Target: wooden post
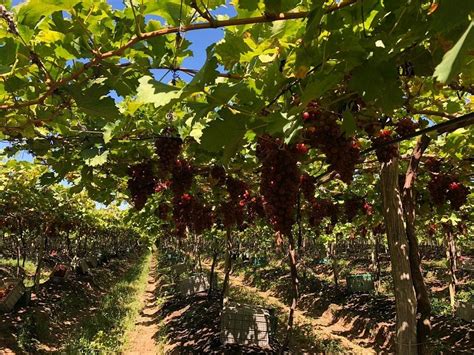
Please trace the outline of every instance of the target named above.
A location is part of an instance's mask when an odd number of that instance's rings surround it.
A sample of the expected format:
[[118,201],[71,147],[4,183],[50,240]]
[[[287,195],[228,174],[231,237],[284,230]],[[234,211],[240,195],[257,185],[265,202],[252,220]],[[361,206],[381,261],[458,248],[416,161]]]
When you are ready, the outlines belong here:
[[232,238],[230,227],[226,227],[225,249],[225,274],[223,284],[222,297],[221,295],[222,301],[222,306],[223,306],[228,302],[229,284],[229,280],[231,268],[231,257],[230,253],[232,248],[232,243],[231,236]]
[[289,314],[287,326],[287,334],[283,345],[283,349],[286,349],[289,345],[292,336],[294,319],[294,315],[297,305],[299,294],[299,284],[297,270],[297,264],[295,246],[295,242],[292,233],[289,233],[288,238],[288,262],[290,267],[291,285],[291,289],[292,301]]
[[406,233],[403,208],[398,183],[398,158],[393,158],[388,162],[382,163],[381,174],[380,173],[383,204],[383,212],[386,228],[392,267],[392,276],[394,284],[396,307],[397,320],[396,329],[396,354],[402,354],[413,355],[417,353],[416,318],[416,296],[413,284],[409,256],[409,246]]
[[446,236],[445,241],[446,239],[446,256],[448,261],[449,267],[449,271],[450,279],[449,286],[450,304],[453,312],[455,308],[455,302],[457,279],[455,273],[457,269],[456,256],[456,247],[452,229],[451,225],[447,225],[445,228]]

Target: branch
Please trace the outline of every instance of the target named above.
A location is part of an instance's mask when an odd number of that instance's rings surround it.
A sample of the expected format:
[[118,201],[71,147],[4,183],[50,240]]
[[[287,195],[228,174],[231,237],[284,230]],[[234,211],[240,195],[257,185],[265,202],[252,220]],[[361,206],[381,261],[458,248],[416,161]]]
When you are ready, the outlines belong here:
[[[448,121],[419,130],[411,134],[403,136],[387,142],[373,146],[361,152],[361,156],[364,156],[377,149],[406,140],[431,132],[436,131],[439,135],[452,132],[460,128],[466,127],[470,125],[474,124],[474,112],[473,112],[457,117]],[[316,176],[315,179],[319,180],[318,184],[322,184],[334,178],[336,174],[335,170],[328,169],[327,171]]]
[[131,9],[134,17],[135,26],[136,28],[136,33],[139,38],[141,35],[141,30],[138,18],[136,13],[134,3],[133,5],[133,0],[129,0]]
[[451,132],[459,128],[465,127],[474,124],[474,112],[470,113],[466,114],[444,122],[419,130],[412,133],[371,147],[363,151],[362,151],[361,155],[365,155],[379,148],[381,148],[404,141],[430,132],[436,131],[440,135],[446,133]]
[[454,82],[449,85],[453,90],[461,91],[474,95],[474,85],[465,86],[455,82]]
[[409,107],[408,111],[413,114],[428,115],[443,117],[452,119],[456,118],[456,116],[442,112],[430,110],[418,110],[410,108]]
[[[173,71],[180,71],[186,73],[195,75],[200,71],[197,69],[195,69],[179,67],[161,66],[156,66],[158,67],[151,67],[147,68],[150,70],[153,69],[157,69]],[[218,73],[217,76],[232,79],[239,80],[241,80],[245,77],[237,74],[227,73]],[[126,67],[131,66],[134,64],[131,62],[125,62],[127,63],[122,63],[118,65],[121,67]]]
[[195,0],[191,0],[191,7],[192,7],[198,12],[200,16],[208,21],[211,26],[211,27],[215,27],[216,21],[209,12],[210,11],[202,11],[197,4],[197,1]]
[[[103,53],[99,52],[95,52],[95,57],[81,68],[60,80],[51,84],[48,90],[38,97],[38,98],[26,101],[0,105],[0,110],[17,109],[43,103],[47,97],[51,95],[56,89],[74,80],[82,74],[88,69],[99,64],[103,60],[113,57],[120,57],[129,48],[142,41],[174,33],[186,32],[205,29],[245,25],[299,19],[306,18],[309,14],[308,10],[301,12],[296,12],[282,13],[275,15],[266,15],[257,17],[245,18],[238,18],[226,20],[216,20],[213,26],[209,23],[197,23],[184,26],[162,28],[158,30],[144,33],[133,37],[127,42],[119,48],[109,51]],[[347,0],[329,7],[325,11],[325,13],[331,13],[349,6],[357,2],[357,0]]]

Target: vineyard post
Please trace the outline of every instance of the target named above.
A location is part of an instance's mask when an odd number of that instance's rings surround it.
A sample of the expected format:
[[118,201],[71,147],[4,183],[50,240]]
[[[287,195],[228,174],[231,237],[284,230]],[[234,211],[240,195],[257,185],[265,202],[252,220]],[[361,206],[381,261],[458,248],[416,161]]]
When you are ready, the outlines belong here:
[[396,354],[417,355],[416,318],[416,297],[412,279],[409,256],[409,246],[406,234],[404,219],[402,202],[398,185],[398,158],[393,157],[387,162],[382,163],[380,176],[380,180],[383,203],[383,213],[385,221],[388,243],[392,268],[392,275],[394,286],[397,319],[396,324]]
[[293,331],[294,315],[297,305],[299,294],[299,290],[297,270],[297,265],[295,245],[293,234],[290,232],[287,237],[288,237],[288,261],[290,269],[291,283],[291,291],[292,301],[289,313],[287,327],[287,334],[283,345],[283,349],[287,349],[289,345],[292,335]]
[[446,255],[449,266],[449,271],[450,279],[449,286],[450,304],[453,311],[455,307],[455,301],[457,280],[455,272],[457,268],[456,257],[456,247],[452,225],[446,222],[445,227],[445,233]]
[[231,254],[230,254],[232,247],[232,238],[231,229],[230,227],[226,227],[225,240],[225,273],[221,298],[222,300],[222,306],[226,304],[228,300],[229,282],[230,273],[231,269]]
[[208,298],[211,299],[212,294],[213,290],[213,286],[215,277],[215,268],[217,261],[218,256],[218,252],[217,249],[214,249],[211,266],[210,272],[209,283],[209,287]]
[[332,265],[334,281],[336,289],[338,289],[339,285],[338,284],[338,274],[339,270],[338,269],[337,250],[338,236],[340,236],[340,233],[336,233],[334,241],[330,241],[330,246],[329,248]]
[[46,222],[46,227],[44,231],[41,231],[37,260],[37,265],[34,278],[34,287],[37,292],[39,289],[41,274],[41,272],[43,264],[43,260],[47,241],[47,237],[46,236],[50,229],[49,222]]

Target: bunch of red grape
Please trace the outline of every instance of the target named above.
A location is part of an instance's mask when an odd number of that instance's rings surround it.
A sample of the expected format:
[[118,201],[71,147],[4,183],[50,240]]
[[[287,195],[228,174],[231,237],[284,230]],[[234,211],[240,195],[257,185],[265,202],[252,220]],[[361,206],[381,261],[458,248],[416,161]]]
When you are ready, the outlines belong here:
[[300,178],[300,174],[297,164],[297,154],[294,149],[290,148],[279,139],[267,135],[258,138],[256,155],[262,164],[260,187],[260,192],[263,198],[263,203],[265,212],[275,230],[288,236],[295,221],[295,209],[297,198]]
[[448,187],[451,182],[451,178],[444,174],[438,174],[436,175],[432,175],[431,179],[428,184],[428,189],[430,193],[433,203],[437,205],[442,205],[446,200],[446,195]]
[[212,209],[204,204],[199,200],[195,200],[192,209],[192,228],[197,235],[202,234],[206,229],[210,229],[213,224],[213,216]]
[[379,223],[372,228],[372,233],[375,235],[380,235],[384,233],[385,233],[385,225],[383,223]]
[[360,210],[362,210],[364,203],[363,199],[357,196],[355,196],[345,199],[344,203],[345,213],[347,220],[350,222],[355,218]]
[[308,103],[308,104],[305,111],[302,114],[302,119],[306,122],[313,121],[317,120],[321,112],[319,105],[316,101],[312,101]]
[[380,131],[378,135],[373,141],[376,148],[376,156],[380,162],[389,162],[393,158],[398,156],[398,149],[396,145],[392,144],[381,147],[376,147],[379,145],[393,140],[392,131],[387,129],[385,129]]
[[217,165],[213,165],[211,168],[210,172],[210,176],[216,183],[220,185],[224,185],[226,181],[226,173],[225,169],[221,166]]
[[134,205],[137,210],[139,210],[143,208],[148,198],[155,190],[156,179],[153,174],[153,167],[151,161],[147,161],[129,167],[129,172],[128,188],[131,194]]
[[177,137],[169,136],[170,131],[165,131],[164,134],[168,134],[160,137],[155,140],[155,150],[159,158],[160,168],[165,172],[171,172],[176,161],[178,157],[181,152],[182,146],[182,142],[181,138]]
[[303,194],[303,195],[308,202],[311,203],[315,200],[315,189],[316,191],[315,181],[314,177],[313,177],[306,173],[303,173],[300,178],[300,187]]
[[252,197],[248,203],[247,206],[247,210],[248,218],[251,222],[257,218],[263,218],[265,217],[265,213],[263,204],[263,200],[261,196],[257,196],[259,197]]
[[56,277],[65,277],[68,270],[68,268],[66,265],[62,264],[56,264],[54,268],[52,274]]
[[445,174],[440,173],[432,176],[428,184],[428,189],[430,193],[433,203],[437,205],[442,205],[448,199],[453,209],[457,210],[466,203],[469,192],[469,188],[457,181],[455,177]]
[[346,137],[343,133],[338,123],[338,119],[336,115],[328,113],[322,113],[308,109],[306,112],[310,115],[307,121],[311,124],[306,131],[306,137],[310,146],[320,150],[326,155],[326,161],[330,166],[331,169],[336,171],[342,181],[349,184],[352,180],[356,164],[359,160],[360,156],[360,143],[353,137]]
[[464,185],[461,183],[454,181],[453,181],[448,185],[448,190],[446,195],[453,209],[458,210],[459,210],[461,206],[465,204],[467,200],[467,196],[469,195],[469,188]]
[[193,212],[194,198],[191,194],[184,193],[181,195],[175,195],[173,199],[173,219],[176,225],[181,227],[178,229],[182,229],[191,224],[192,212]]
[[309,219],[309,224],[312,226],[318,226],[326,217],[330,218],[332,226],[336,224],[338,219],[338,207],[329,199],[315,199],[312,204],[312,208]]
[[362,206],[363,213],[368,216],[369,216],[373,215],[374,211],[372,204],[369,203],[365,201],[364,202]]
[[433,157],[429,157],[425,160],[424,164],[427,170],[434,173],[440,172],[441,168],[441,162],[440,160]]
[[169,216],[169,213],[171,209],[169,205],[165,203],[161,203],[155,213],[160,219],[164,221],[168,220]]
[[154,189],[156,193],[159,193],[169,189],[171,185],[171,181],[170,180],[167,180],[163,181],[158,181],[155,185]]
[[432,237],[436,234],[437,229],[437,225],[434,223],[430,223],[428,226],[428,234],[431,238]]
[[416,123],[412,121],[412,119],[405,117],[398,121],[395,125],[395,131],[401,136],[405,136],[411,134],[415,132],[419,125]]
[[227,201],[222,203],[218,211],[218,215],[222,217],[222,222],[226,228],[234,227],[235,225],[240,226],[244,223],[244,211],[242,207],[232,201]]
[[190,190],[193,182],[194,174],[194,170],[192,165],[187,161],[182,159],[180,160],[176,160],[172,170],[172,181],[171,188],[175,196],[179,196]]
[[231,201],[238,204],[242,201],[249,197],[249,194],[247,184],[241,180],[237,179],[234,178],[229,176],[226,180],[226,188],[229,195]]

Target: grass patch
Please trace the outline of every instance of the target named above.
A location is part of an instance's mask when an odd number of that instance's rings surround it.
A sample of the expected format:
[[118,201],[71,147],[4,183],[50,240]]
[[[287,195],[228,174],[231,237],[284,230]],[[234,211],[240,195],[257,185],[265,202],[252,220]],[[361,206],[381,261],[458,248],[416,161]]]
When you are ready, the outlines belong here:
[[[25,260],[25,266],[21,268],[24,270],[25,274],[24,285],[27,287],[32,287],[34,284],[34,277],[36,269],[36,262],[29,260]],[[0,258],[0,267],[15,268],[16,270],[17,264],[17,260],[9,258]],[[48,280],[51,272],[51,270],[43,265],[40,278],[40,284]],[[22,266],[22,262],[20,262],[20,266]]]
[[100,311],[91,319],[84,320],[79,326],[80,332],[72,339],[66,347],[66,352],[94,353],[101,352],[118,352],[124,347],[126,338],[125,334],[133,327],[135,319],[139,312],[142,306],[140,301],[138,295],[144,292],[150,264],[151,253],[148,253],[141,257],[139,261],[133,265],[119,281],[112,286],[98,308]]

